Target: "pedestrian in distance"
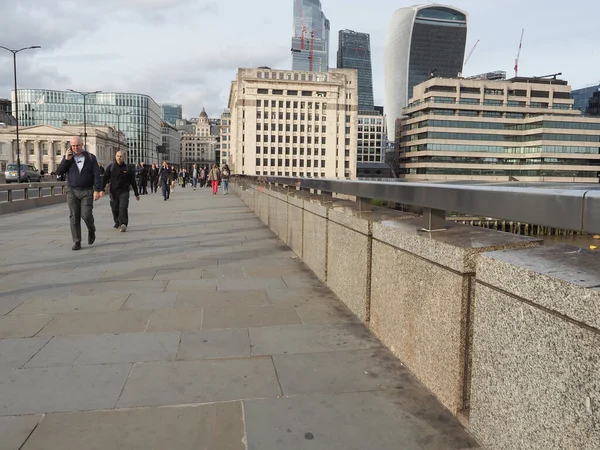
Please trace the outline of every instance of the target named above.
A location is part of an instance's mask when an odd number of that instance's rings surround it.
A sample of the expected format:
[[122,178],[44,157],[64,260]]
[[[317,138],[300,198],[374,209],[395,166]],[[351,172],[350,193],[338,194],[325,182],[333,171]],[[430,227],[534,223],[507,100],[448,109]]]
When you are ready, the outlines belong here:
[[125,155],[124,151],[118,151],[115,157],[115,161],[106,168],[105,173],[102,179],[103,191],[108,183],[110,186],[109,190],[110,196],[110,204],[114,221],[114,228],[118,229],[122,232],[126,232],[128,225],[128,210],[130,195],[130,189],[133,189],[137,201],[141,200],[136,184],[134,171],[129,168],[125,161]]
[[73,243],[72,250],[81,250],[81,219],[85,223],[88,230],[88,244],[92,245],[96,238],[96,229],[93,214],[93,202],[104,196],[98,162],[95,156],[84,149],[82,139],[78,136],[73,136],[70,140],[70,146],[58,167],[57,172],[59,176],[66,175],[67,183],[67,202],[70,212],[70,227]]
[[159,174],[158,176],[161,184],[162,190],[162,194],[164,201],[168,200],[170,196],[171,176],[171,170],[168,165],[167,161],[163,161],[162,166],[159,170]]
[[151,190],[149,191],[152,193],[156,193],[157,191],[158,179],[159,169],[157,165],[153,163],[149,171],[149,177]]
[[196,190],[198,182],[199,172],[197,168],[196,164],[193,164],[192,169],[192,182],[193,190]]
[[148,175],[149,177],[148,168],[143,161],[140,164],[139,183],[140,183],[139,187],[139,191],[141,195],[146,195],[148,194],[147,189]]
[[208,179],[210,180],[212,188],[213,195],[217,195],[218,191],[219,183],[221,179],[221,174],[219,169],[218,168],[217,164],[214,164],[209,172]]
[[230,175],[230,170],[227,164],[224,164],[221,171],[221,182],[223,190],[223,195],[228,195],[228,191]]

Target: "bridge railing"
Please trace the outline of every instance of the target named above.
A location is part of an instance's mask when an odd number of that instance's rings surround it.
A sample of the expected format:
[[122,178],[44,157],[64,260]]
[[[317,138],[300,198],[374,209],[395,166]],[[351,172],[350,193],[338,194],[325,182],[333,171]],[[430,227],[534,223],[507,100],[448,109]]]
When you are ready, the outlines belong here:
[[30,183],[0,184],[0,214],[12,213],[44,206],[48,206],[64,202],[66,199],[66,182],[39,182],[37,183]]
[[423,211],[423,228],[429,231],[442,230],[448,213],[460,213],[474,216],[513,221],[566,230],[600,234],[600,185],[554,187],[517,187],[383,181],[345,180],[277,177],[237,176],[240,180],[247,179],[252,181],[289,187],[297,189],[319,191],[326,194],[340,194],[356,197],[358,205],[365,207],[373,199],[420,207]]

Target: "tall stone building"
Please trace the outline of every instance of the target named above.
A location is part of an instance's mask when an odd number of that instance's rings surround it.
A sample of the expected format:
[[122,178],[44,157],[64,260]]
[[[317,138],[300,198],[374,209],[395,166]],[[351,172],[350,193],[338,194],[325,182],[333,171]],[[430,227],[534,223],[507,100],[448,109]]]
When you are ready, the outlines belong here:
[[247,69],[241,68],[231,86],[229,101],[231,119],[229,164],[234,172],[241,174],[304,177],[354,177],[356,172],[358,111],[358,78],[356,69],[331,69],[325,73],[264,69]]
[[182,168],[190,169],[193,164],[210,165],[216,163],[216,149],[218,141],[218,134],[213,133],[210,120],[204,108],[200,114],[193,133],[185,133],[181,134],[181,162]]

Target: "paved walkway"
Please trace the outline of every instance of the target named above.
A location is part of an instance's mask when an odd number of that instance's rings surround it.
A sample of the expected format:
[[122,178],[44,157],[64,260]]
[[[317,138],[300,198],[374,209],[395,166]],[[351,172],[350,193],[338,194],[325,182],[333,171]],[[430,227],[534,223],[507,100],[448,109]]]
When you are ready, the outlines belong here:
[[464,430],[371,334],[235,196],[212,196],[208,190],[177,189],[167,203],[156,193],[131,204],[129,232],[114,231],[107,198],[96,203],[97,242],[76,253],[71,250],[67,205],[0,217],[0,450],[142,449],[363,450],[436,450],[480,448]]

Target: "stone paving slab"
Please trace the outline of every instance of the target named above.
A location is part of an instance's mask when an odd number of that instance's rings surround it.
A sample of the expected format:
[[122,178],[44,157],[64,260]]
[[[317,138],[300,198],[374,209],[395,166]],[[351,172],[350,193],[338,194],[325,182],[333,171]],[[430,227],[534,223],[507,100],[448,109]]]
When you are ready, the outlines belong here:
[[[141,332],[145,330],[152,314],[152,311],[119,311],[115,312],[77,313],[68,313],[56,315],[53,321],[43,328],[39,333],[40,336],[75,335],[90,334],[124,333],[131,332]],[[7,318],[20,318],[39,317],[41,316],[10,316]]]
[[348,350],[361,350],[373,348],[380,348],[381,344],[374,338],[362,324],[348,325],[300,325],[267,327],[250,329],[250,336],[254,355],[271,355],[291,353],[309,353]]
[[0,368],[20,368],[28,362],[35,354],[39,352],[42,348],[51,339],[47,337],[37,338],[7,339],[0,339]]
[[455,420],[448,411],[440,411],[435,418],[423,410],[402,410],[403,401],[399,392],[378,391],[325,396],[305,396],[286,398],[243,401],[248,439],[248,450],[329,450],[333,449],[356,450],[372,449],[383,450],[458,450],[480,448],[474,440],[459,427],[452,425]]
[[43,417],[42,415],[27,415],[29,416],[0,417],[0,449],[5,450],[20,450],[22,445]]
[[114,408],[131,368],[132,364],[116,364],[114,365],[95,365],[4,370],[0,370],[0,416],[30,414],[48,412],[77,411]]
[[24,368],[39,367],[87,365],[100,364],[110,364],[145,361],[162,361],[175,359],[180,341],[181,332],[173,332],[169,333],[136,333],[114,334],[98,334],[78,336],[56,336],[48,343],[26,364]]
[[91,295],[90,296],[70,295],[62,297],[47,298],[39,297],[26,300],[18,307],[11,311],[8,315],[53,314],[65,313],[102,312],[118,311],[123,305],[129,296],[129,294],[124,294],[116,293],[100,297]]
[[234,196],[212,196],[209,190],[177,189],[167,203],[156,193],[131,204],[129,230],[123,234],[112,229],[112,216],[105,198],[95,203],[97,242],[77,252],[72,252],[66,204],[0,217],[0,423],[0,450],[119,449],[317,449],[340,450],[372,448],[414,450],[478,448],[465,431],[336,298],[280,240]]
[[277,377],[270,357],[253,357],[255,358],[188,361],[148,363],[139,363],[134,366],[117,405],[119,408],[130,407],[219,402],[255,398],[275,398],[281,394],[277,381]]
[[[139,450],[163,450],[167,449],[188,450],[210,449],[221,450],[246,450],[242,407],[239,402],[181,407],[163,407],[108,411],[50,414],[43,418],[35,432],[21,450],[99,450],[116,449]],[[28,423],[21,424],[26,429],[34,419],[30,419]],[[5,448],[18,450],[19,446]]]
[[251,353],[248,329],[230,329],[226,330],[211,330],[196,332],[183,332],[177,356],[178,360],[217,358],[227,358],[250,357]]

